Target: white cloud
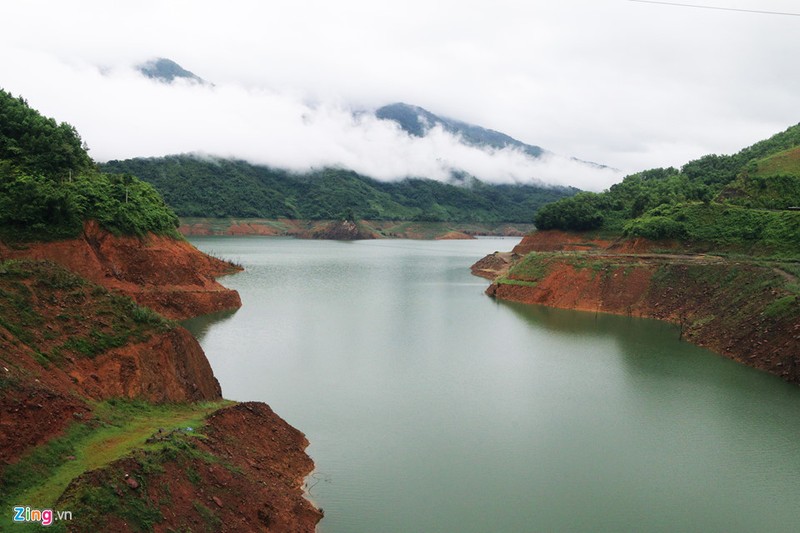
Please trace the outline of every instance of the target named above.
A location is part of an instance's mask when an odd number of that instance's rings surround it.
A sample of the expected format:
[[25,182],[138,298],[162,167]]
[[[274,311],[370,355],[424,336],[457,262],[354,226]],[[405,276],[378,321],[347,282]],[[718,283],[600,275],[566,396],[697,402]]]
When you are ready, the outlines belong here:
[[[401,100],[503,132],[558,153],[631,171],[657,166],[679,165],[707,153],[729,153],[799,122],[800,72],[786,62],[798,52],[797,18],[641,4],[619,0],[512,1],[385,2],[301,0],[291,2],[154,0],[110,2],[92,0],[64,3],[13,0],[4,4],[4,20],[13,20],[0,35],[0,86],[23,96],[44,113],[75,124],[99,160],[190,151],[232,155],[297,169],[336,163],[386,179],[406,173],[442,176],[444,163],[455,160],[500,182],[531,177],[592,188],[605,187],[618,176],[584,176],[566,159],[534,163],[511,151],[489,154],[466,148],[442,131],[424,140],[408,138],[385,123],[351,115],[350,108],[369,108]],[[128,66],[154,56],[168,57],[218,85],[214,88],[161,86],[139,78]],[[791,0],[728,0],[724,6],[793,12]],[[100,75],[97,66],[110,69],[108,76]]]

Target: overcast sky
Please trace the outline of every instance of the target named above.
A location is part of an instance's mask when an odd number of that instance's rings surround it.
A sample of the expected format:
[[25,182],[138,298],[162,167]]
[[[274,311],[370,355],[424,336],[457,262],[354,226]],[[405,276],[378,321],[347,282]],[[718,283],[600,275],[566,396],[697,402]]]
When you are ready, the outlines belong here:
[[[409,138],[390,125],[353,112],[400,101],[422,106],[430,111],[494,129],[556,153],[608,165],[627,173],[658,166],[677,166],[707,153],[731,153],[800,122],[800,16],[773,15],[614,0],[488,1],[228,0],[224,2],[161,0],[67,2],[16,0],[3,2],[3,30],[0,34],[0,87],[25,98],[41,112],[76,126],[96,160],[195,152],[238,157],[297,170],[328,165],[346,166],[387,180],[411,173],[441,177],[451,161],[496,181],[523,181],[533,172],[539,179],[598,190],[621,178],[621,173],[586,173],[563,158],[533,165],[518,152],[487,153],[468,149],[443,131],[434,132],[425,140]],[[153,57],[168,57],[216,86],[160,85],[136,74],[131,67]],[[684,0],[698,5],[800,13],[798,0]]]

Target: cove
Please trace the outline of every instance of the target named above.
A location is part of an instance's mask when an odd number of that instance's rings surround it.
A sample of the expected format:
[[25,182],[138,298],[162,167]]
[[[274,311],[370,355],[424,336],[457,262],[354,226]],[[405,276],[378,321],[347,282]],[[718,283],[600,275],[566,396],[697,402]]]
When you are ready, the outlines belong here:
[[679,340],[676,327],[656,321],[497,302],[482,294],[489,282],[471,275],[468,266],[487,253],[512,249],[515,239],[481,239],[470,241],[359,241],[350,243],[276,238],[200,237],[191,239],[201,250],[242,263],[246,271],[219,281],[240,292],[244,307],[234,314],[203,317],[187,322],[206,352],[226,397],[236,400],[261,400],[307,435],[317,470],[308,480],[312,500],[326,512],[318,530],[324,533],[447,531],[793,531],[800,518],[800,388]]

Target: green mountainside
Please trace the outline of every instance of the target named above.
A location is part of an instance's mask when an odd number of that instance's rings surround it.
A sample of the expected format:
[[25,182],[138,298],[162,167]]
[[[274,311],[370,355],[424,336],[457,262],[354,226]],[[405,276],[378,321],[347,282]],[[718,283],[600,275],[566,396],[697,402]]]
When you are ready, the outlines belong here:
[[43,116],[29,106],[25,100],[0,89],[0,238],[7,240],[48,240],[78,236],[83,226],[83,220],[94,219],[111,232],[138,235],[149,232],[177,235],[178,219],[151,186],[129,175],[112,175],[99,172],[73,126]]
[[181,217],[243,217],[272,219],[283,218],[317,220],[354,216],[359,219],[476,222],[530,222],[537,209],[544,204],[575,194],[578,189],[563,187],[548,187],[529,185],[490,185],[469,177],[453,184],[427,179],[408,179],[397,182],[381,182],[347,170],[326,169],[305,174],[295,174],[272,168],[253,165],[243,161],[201,158],[189,155],[179,155],[160,158],[140,158],[106,163],[100,166],[106,173],[133,174],[153,185]]
[[709,155],[688,163],[679,170],[671,167],[648,170],[628,176],[603,193],[582,193],[546,206],[538,211],[535,220],[537,228],[580,231],[593,230],[605,234],[647,238],[655,240],[674,239],[707,248],[728,249],[760,254],[800,255],[800,210],[791,209],[800,206],[800,123],[782,132],[731,155]]

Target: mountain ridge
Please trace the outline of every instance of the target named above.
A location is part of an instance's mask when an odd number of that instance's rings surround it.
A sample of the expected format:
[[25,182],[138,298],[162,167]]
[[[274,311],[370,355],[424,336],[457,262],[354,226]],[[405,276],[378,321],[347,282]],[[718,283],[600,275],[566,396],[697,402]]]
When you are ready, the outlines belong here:
[[536,210],[546,203],[575,194],[579,190],[571,187],[527,185],[490,185],[473,178],[465,178],[460,186],[428,179],[412,178],[395,182],[383,182],[346,170],[331,168],[303,174],[293,174],[287,171],[248,163],[240,160],[201,158],[185,154],[154,158],[140,158],[103,163],[100,168],[112,174],[132,174],[151,184],[164,196],[167,203],[182,217],[249,218],[277,219],[281,218],[310,220],[337,219],[352,211],[358,219],[479,222],[530,222]]

